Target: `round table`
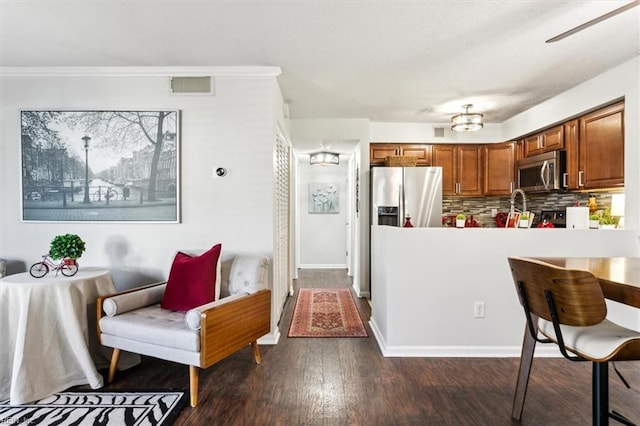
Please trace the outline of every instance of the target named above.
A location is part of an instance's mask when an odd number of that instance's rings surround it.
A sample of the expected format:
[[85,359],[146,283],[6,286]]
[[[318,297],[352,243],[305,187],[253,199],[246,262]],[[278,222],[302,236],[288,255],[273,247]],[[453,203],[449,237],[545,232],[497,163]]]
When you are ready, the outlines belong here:
[[76,275],[68,277],[52,272],[42,278],[34,278],[28,272],[6,276],[0,280],[0,381],[0,400],[9,398],[12,405],[34,401],[76,385],[89,384],[93,389],[103,387],[103,378],[97,371],[94,360],[98,355],[95,325],[96,318],[95,303],[98,296],[114,293],[116,289],[109,271],[103,268],[81,267]]

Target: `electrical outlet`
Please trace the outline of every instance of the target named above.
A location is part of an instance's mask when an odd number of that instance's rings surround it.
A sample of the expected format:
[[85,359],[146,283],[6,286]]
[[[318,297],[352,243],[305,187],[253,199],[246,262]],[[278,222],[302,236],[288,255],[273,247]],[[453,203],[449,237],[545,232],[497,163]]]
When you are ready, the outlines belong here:
[[498,212],[498,209],[496,208],[492,208],[491,211],[491,217],[496,217]]
[[485,302],[483,301],[476,301],[474,304],[474,318],[484,318],[485,316]]

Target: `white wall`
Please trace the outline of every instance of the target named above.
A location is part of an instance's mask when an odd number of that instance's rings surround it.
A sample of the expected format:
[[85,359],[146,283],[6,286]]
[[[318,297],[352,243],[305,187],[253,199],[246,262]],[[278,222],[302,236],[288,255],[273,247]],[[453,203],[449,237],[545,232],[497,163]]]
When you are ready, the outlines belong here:
[[[421,143],[487,143],[500,142],[504,140],[501,133],[501,125],[486,123],[481,131],[473,132],[455,132],[450,130],[450,124],[408,123],[372,122],[370,126],[370,142]],[[434,127],[444,128],[444,137],[434,137]]]
[[[347,162],[343,160],[336,166],[311,166],[307,160],[301,159],[298,164],[299,182],[299,195],[297,199],[300,224],[299,242],[300,246],[300,268],[346,268],[347,234],[346,224],[348,220],[349,202],[350,204],[347,175],[349,167]],[[311,183],[335,184],[339,189],[339,213],[309,213],[309,187]]]
[[[3,69],[2,90],[0,148],[1,156],[0,189],[0,256],[22,266],[31,264],[47,251],[51,240],[57,234],[71,232],[79,234],[86,242],[87,250],[80,260],[81,265],[105,266],[112,270],[117,284],[122,287],[129,286],[132,279],[166,278],[176,249],[207,248],[221,241],[225,253],[249,252],[271,256],[273,244],[273,162],[274,125],[280,115],[274,108],[281,100],[275,77],[219,77],[215,79],[215,96],[169,96],[168,79],[161,70],[147,69],[144,74],[110,76],[108,70],[83,70],[68,76],[47,76],[48,70],[39,70],[26,78]],[[181,110],[181,224],[129,223],[26,223],[21,221],[20,186],[20,109],[162,109]],[[228,168],[228,175],[223,178],[213,178],[215,167]]]
[[[558,256],[584,257],[613,256],[638,256],[640,251],[634,231],[622,230],[605,230],[535,229],[503,230],[492,228],[470,228],[462,230],[453,228],[400,228],[375,225],[372,230],[372,309],[371,326],[382,352],[386,356],[519,356],[525,321],[507,262],[507,256],[553,257]],[[635,330],[640,328],[638,309],[611,302],[609,306],[610,319]],[[477,300],[485,303],[485,318],[474,318],[474,304]],[[537,347],[537,354],[545,353],[552,345]],[[552,353],[558,355],[557,346],[553,345]],[[586,266],[575,264],[576,269],[582,269]]]

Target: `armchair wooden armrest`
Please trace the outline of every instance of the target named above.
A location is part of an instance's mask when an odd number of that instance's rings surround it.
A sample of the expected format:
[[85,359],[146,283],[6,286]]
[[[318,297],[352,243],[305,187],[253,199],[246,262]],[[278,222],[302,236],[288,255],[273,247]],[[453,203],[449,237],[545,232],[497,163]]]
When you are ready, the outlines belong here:
[[256,362],[260,364],[260,356],[257,347],[257,339],[270,332],[271,312],[271,290],[264,289],[255,293],[246,295],[230,302],[216,306],[202,312],[201,319],[200,339],[201,345],[200,363],[202,368],[207,368],[227,356],[235,352],[249,343],[252,345]]

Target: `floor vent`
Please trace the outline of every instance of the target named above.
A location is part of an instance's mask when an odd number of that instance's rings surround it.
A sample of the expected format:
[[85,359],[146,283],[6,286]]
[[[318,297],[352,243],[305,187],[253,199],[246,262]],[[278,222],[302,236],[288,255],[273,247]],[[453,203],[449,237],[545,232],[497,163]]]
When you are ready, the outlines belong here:
[[204,77],[171,77],[171,93],[176,94],[213,94],[213,88],[212,79],[209,75]]

